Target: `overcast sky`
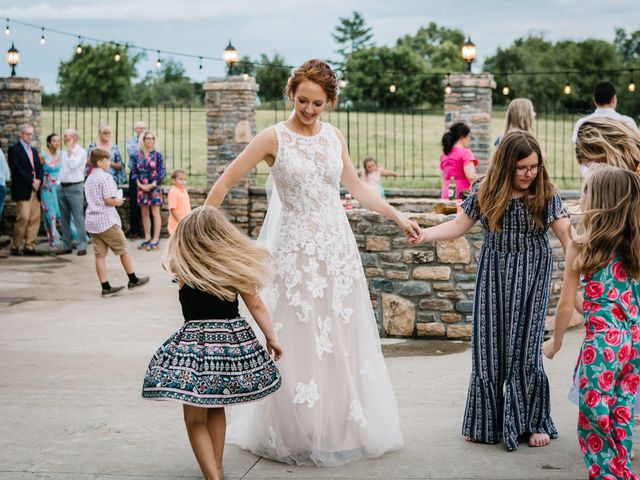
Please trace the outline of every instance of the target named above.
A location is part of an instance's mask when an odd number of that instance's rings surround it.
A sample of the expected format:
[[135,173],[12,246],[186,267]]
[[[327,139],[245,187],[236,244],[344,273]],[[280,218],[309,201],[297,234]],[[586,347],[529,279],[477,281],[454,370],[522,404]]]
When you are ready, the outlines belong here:
[[[219,57],[230,38],[239,54],[256,58],[262,53],[283,55],[288,64],[297,65],[310,58],[335,58],[335,46],[331,34],[340,17],[348,17],[356,9],[373,29],[376,45],[391,45],[402,35],[415,33],[418,28],[433,21],[439,25],[461,29],[477,44],[479,62],[498,48],[510,45],[514,39],[532,33],[542,33],[550,40],[597,38],[613,41],[616,26],[631,31],[640,30],[640,11],[638,0],[530,0],[504,2],[476,0],[441,1],[399,0],[210,0],[206,1],[186,0],[0,0],[0,21],[4,32],[4,18],[8,17],[77,34],[164,50]],[[45,45],[40,44],[40,30],[12,24],[10,37],[0,32],[0,45],[6,52],[13,40],[21,55],[18,75],[40,78],[47,92],[57,91],[56,79],[59,61],[70,59],[78,39],[47,32]],[[224,74],[223,63],[206,61],[203,70],[198,70],[198,60],[181,59],[189,75],[197,81]],[[156,53],[140,64],[140,75],[154,67]],[[4,68],[0,76],[9,75],[8,66],[3,62]]]

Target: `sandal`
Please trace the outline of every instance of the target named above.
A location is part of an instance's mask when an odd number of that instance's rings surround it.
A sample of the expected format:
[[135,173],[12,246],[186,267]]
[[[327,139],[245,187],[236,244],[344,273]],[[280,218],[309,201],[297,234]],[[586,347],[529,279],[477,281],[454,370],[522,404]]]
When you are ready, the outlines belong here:
[[160,241],[156,241],[158,242],[148,243],[146,246],[146,250],[149,251],[155,250],[159,248],[159,245]]
[[151,239],[143,241],[139,244],[138,249],[144,249],[148,246],[151,241]]

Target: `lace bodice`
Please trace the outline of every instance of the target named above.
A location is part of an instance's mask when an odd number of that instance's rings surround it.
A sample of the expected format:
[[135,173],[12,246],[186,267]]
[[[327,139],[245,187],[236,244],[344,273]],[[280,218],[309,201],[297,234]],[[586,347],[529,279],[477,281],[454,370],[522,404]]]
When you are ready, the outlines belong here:
[[278,141],[278,148],[276,160],[272,172],[284,210],[300,213],[316,212],[329,207],[335,208],[340,202],[339,193],[339,183],[342,171],[342,145],[333,127],[327,123],[322,122],[319,133],[313,136],[303,136],[292,131],[281,122],[274,127],[277,133]]

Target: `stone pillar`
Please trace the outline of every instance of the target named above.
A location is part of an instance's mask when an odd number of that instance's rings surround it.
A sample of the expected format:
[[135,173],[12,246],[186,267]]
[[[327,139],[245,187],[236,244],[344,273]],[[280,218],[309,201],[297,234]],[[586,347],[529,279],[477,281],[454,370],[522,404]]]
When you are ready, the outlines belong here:
[[[204,84],[207,134],[207,183],[209,188],[222,173],[228,164],[241,153],[256,133],[255,107],[257,94],[259,87],[253,77],[234,76],[221,79],[210,79]],[[250,198],[248,189],[255,184],[256,173],[254,169],[228,193],[222,206],[225,212],[235,225],[245,232],[249,231]]]
[[449,75],[449,83],[452,88],[452,93],[445,96],[444,104],[445,122],[446,129],[455,122],[462,121],[468,124],[471,128],[472,139],[469,146],[479,161],[478,172],[482,173],[486,171],[490,155],[490,147],[492,143],[491,130],[492,108],[492,91],[497,86],[491,73],[474,74],[470,73],[457,73]]
[[37,148],[40,146],[39,137],[41,133],[42,89],[38,79],[22,77],[10,77],[8,78],[0,78],[0,145],[6,156],[9,145],[19,140],[20,134],[19,129],[22,124],[29,123],[34,127],[33,145]]

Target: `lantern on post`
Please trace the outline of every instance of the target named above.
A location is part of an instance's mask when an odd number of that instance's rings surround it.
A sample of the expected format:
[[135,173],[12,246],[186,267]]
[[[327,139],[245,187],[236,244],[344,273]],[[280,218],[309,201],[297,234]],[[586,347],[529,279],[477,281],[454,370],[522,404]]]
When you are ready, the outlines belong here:
[[225,49],[223,53],[223,59],[227,65],[228,69],[228,75],[231,75],[233,66],[238,60],[238,55],[236,49],[232,45],[230,39],[228,45]]
[[462,47],[462,56],[464,60],[467,64],[467,72],[471,72],[471,65],[475,58],[477,53],[476,45],[471,41],[470,37],[468,37],[467,40]]
[[7,52],[7,62],[11,67],[11,76],[14,77],[16,76],[15,66],[20,62],[20,56],[19,52],[15,47],[12,41],[12,46]]

